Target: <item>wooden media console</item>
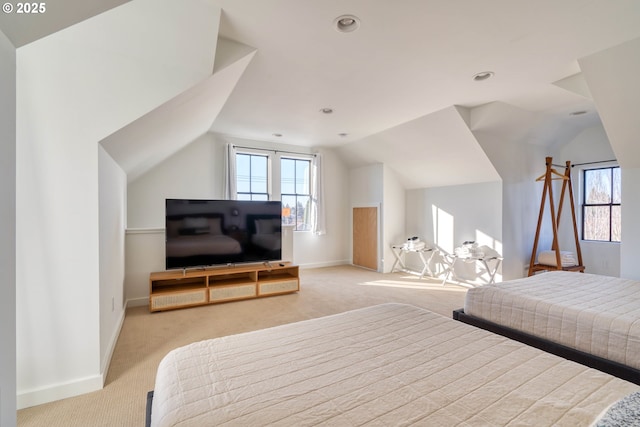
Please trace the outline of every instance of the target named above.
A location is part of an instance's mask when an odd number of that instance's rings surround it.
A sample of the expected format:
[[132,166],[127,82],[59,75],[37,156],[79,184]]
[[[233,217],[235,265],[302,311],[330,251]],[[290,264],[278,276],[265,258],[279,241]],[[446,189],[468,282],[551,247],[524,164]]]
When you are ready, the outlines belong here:
[[149,308],[151,312],[167,310],[267,296],[290,293],[299,291],[299,267],[290,263],[274,263],[181,270],[172,270],[161,272],[154,272],[150,274],[150,287]]

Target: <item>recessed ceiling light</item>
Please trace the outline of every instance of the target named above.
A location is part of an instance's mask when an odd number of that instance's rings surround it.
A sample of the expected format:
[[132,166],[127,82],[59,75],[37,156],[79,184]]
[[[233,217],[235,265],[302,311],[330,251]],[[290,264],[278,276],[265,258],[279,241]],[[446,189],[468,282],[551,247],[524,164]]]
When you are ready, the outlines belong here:
[[482,81],[486,80],[490,78],[494,75],[494,72],[490,71],[484,71],[486,72],[481,72],[474,75],[473,78],[474,81]]
[[349,136],[348,135],[348,133],[344,133],[343,131],[343,133],[339,133],[338,136],[343,137]]
[[575,116],[586,114],[588,112],[585,110],[581,110],[579,111],[575,111],[570,113],[570,115]]
[[271,134],[275,137],[279,137],[277,138],[284,136],[280,133],[275,133]]
[[333,109],[331,108],[326,107],[321,109],[320,108],[320,112],[322,112],[324,114],[329,114],[333,113]]
[[360,19],[353,15],[342,15],[334,20],[334,24],[337,31],[345,33],[354,31],[358,29],[360,25]]

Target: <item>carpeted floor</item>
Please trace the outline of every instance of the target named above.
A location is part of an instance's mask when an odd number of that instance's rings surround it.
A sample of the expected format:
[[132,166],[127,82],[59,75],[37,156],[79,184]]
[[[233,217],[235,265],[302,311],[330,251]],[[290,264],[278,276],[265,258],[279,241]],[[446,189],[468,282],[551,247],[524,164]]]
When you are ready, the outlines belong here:
[[150,314],[147,307],[136,307],[128,309],[110,366],[105,387],[99,391],[18,411],[18,425],[22,427],[39,426],[56,427],[89,426],[144,426],[146,397],[147,392],[153,389],[156,370],[161,359],[172,349],[196,341],[243,332],[326,315],[386,302],[402,302],[420,306],[450,318],[453,309],[462,307],[467,288],[450,284],[442,286],[440,282],[399,273],[382,274],[348,266],[301,270],[301,288],[300,293]]

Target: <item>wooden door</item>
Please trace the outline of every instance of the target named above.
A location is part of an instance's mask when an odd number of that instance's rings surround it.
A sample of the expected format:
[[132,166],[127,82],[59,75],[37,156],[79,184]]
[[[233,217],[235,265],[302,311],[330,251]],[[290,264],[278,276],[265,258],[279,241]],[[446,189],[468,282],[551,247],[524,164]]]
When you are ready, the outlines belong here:
[[354,265],[378,271],[378,215],[376,207],[358,207],[353,209],[353,252],[352,256]]

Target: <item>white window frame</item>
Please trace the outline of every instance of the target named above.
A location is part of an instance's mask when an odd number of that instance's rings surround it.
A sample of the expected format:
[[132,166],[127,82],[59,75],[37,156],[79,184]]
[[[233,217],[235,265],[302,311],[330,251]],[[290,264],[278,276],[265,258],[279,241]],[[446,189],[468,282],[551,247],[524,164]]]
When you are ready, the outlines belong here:
[[[237,156],[242,155],[258,156],[267,158],[267,186],[266,190],[267,200],[273,200],[273,178],[272,174],[273,152],[261,150],[241,149],[236,150],[236,159],[234,159],[237,163]],[[236,197],[241,200],[240,197],[241,194],[265,194],[263,193],[254,193],[252,192],[248,193],[244,192],[236,191],[237,196]],[[236,183],[238,178],[238,172],[236,169]],[[253,200],[252,198],[249,200]]]
[[[292,196],[296,198],[299,196],[304,196],[308,197],[309,203],[308,209],[311,209],[311,205],[313,202],[312,176],[313,158],[312,156],[286,154],[286,153],[279,156],[280,188],[280,200],[283,200],[283,196]],[[308,194],[296,193],[283,193],[282,188],[282,160],[305,161],[309,163],[307,180],[308,182]],[[310,232],[312,226],[310,217],[308,217],[307,228],[305,229],[299,229],[297,222],[293,225],[293,231],[304,232]],[[284,216],[283,218],[283,225],[291,225],[289,224],[284,224]],[[310,211],[306,213],[310,216]],[[294,191],[295,189],[295,182],[294,184]]]

